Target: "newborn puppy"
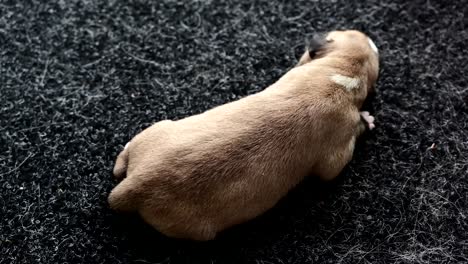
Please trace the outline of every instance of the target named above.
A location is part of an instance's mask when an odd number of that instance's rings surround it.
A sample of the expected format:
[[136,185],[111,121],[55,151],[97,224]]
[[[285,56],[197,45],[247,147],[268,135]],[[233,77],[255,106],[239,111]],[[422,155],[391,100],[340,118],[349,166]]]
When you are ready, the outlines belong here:
[[325,180],[334,179],[351,159],[356,139],[366,128],[374,128],[373,119],[368,112],[360,113],[359,110],[376,81],[379,67],[377,48],[367,36],[357,31],[334,31],[312,42],[298,64],[273,84],[261,92],[190,117],[176,121],[167,120],[156,123],[133,138],[119,155],[114,168],[115,177],[123,180],[110,192],[109,201],[111,208],[124,212],[138,212],[145,221],[167,236],[196,240],[211,240],[222,230],[249,220],[271,208],[307,175],[315,175]]

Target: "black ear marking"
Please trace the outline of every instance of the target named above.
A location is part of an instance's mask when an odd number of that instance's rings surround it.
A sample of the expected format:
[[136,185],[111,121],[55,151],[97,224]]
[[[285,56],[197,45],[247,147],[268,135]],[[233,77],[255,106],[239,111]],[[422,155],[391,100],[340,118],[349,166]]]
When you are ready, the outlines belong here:
[[324,49],[324,47],[327,42],[326,38],[326,34],[322,33],[316,33],[318,34],[314,34],[312,38],[310,39],[308,44],[307,45],[307,49],[311,58],[315,57],[317,53],[318,52],[323,49]]

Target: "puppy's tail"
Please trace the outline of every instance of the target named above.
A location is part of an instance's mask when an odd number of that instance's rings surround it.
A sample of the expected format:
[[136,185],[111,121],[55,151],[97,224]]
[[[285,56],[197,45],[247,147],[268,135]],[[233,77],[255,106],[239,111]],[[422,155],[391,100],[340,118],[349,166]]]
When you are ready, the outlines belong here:
[[116,179],[120,180],[126,177],[127,168],[128,164],[128,154],[129,156],[128,149],[129,144],[128,142],[124,149],[117,157],[115,165],[113,169],[113,174]]
[[121,212],[132,212],[137,210],[139,206],[141,199],[142,194],[138,192],[139,188],[132,178],[126,178],[116,186],[111,192],[108,198],[108,203],[112,209]]

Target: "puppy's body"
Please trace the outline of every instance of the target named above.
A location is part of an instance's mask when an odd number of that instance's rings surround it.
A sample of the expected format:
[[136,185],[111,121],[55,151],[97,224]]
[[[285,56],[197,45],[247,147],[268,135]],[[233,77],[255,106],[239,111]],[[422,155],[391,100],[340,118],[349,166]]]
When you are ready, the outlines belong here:
[[[138,211],[144,220],[163,233],[172,237],[206,240],[214,238],[218,232],[226,228],[252,219],[272,207],[293,187],[309,174],[318,176],[326,180],[335,178],[351,158],[356,138],[365,128],[358,111],[377,77],[378,58],[367,53],[372,51],[370,46],[353,45],[351,50],[341,47],[342,43],[338,41],[335,45],[319,51],[315,58],[303,56],[299,64],[275,83],[263,91],[234,102],[217,107],[204,113],[176,121],[163,121],[155,124],[137,135],[119,156],[113,173],[120,178],[127,176],[110,194],[109,201],[112,208],[123,211]],[[328,35],[337,39],[346,33],[337,32]],[[362,33],[350,32],[360,38],[368,40]]]

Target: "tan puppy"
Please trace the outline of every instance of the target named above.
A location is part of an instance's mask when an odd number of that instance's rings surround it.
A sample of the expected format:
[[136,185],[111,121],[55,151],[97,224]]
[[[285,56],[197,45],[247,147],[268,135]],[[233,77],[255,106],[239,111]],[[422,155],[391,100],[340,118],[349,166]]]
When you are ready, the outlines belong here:
[[256,217],[272,207],[307,175],[315,175],[327,180],[334,179],[351,159],[356,139],[365,129],[373,127],[373,116],[359,111],[368,93],[376,81],[378,74],[378,56],[376,47],[368,37],[357,31],[333,31],[321,40],[312,40],[310,49],[303,55],[298,64],[275,83],[261,92],[178,121],[167,120],[156,123],[133,138],[117,158],[113,175],[124,180],[113,189],[109,197],[110,206],[117,211],[138,212],[145,221],[167,236],[197,240],[211,240],[222,230]]

